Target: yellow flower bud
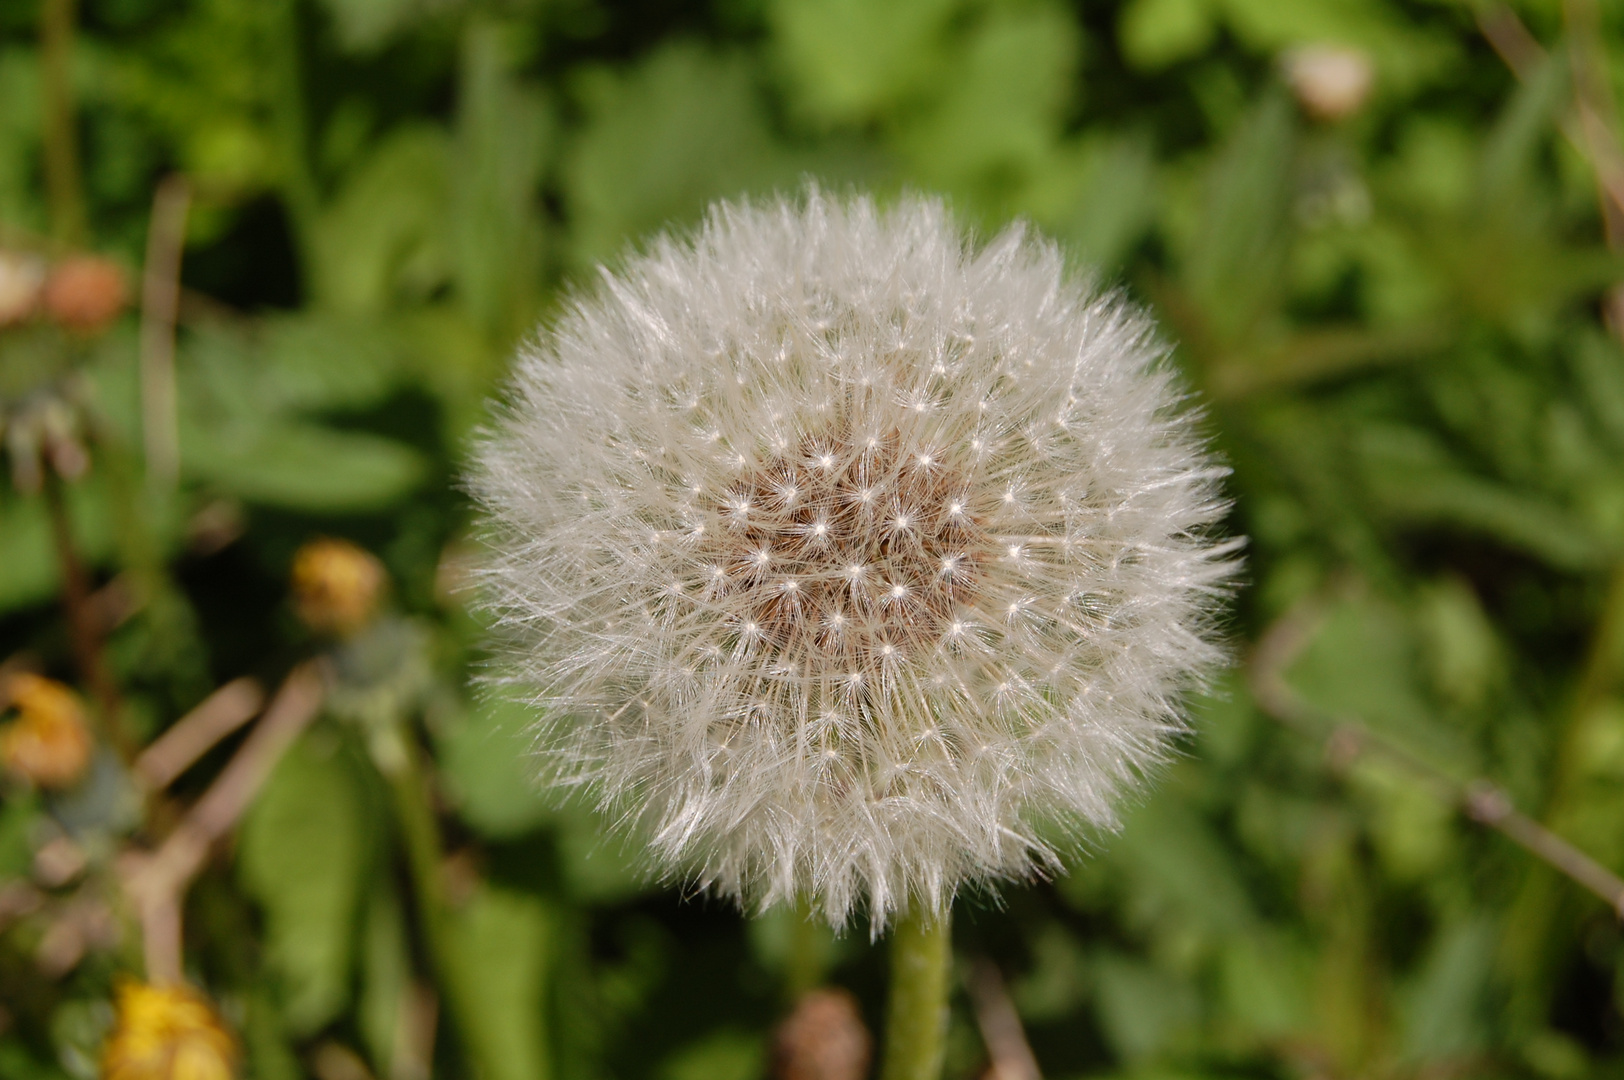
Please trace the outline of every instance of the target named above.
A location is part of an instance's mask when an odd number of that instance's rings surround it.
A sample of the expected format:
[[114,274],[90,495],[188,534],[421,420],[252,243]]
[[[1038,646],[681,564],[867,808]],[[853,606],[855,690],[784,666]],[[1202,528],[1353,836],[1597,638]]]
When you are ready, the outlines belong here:
[[199,994],[182,987],[164,987],[129,981],[118,988],[115,1026],[103,1049],[102,1080],[232,1080],[238,1056],[236,1043],[208,1003]]
[[378,559],[363,549],[347,541],[324,538],[306,543],[296,554],[291,575],[297,612],[302,620],[316,632],[347,635],[365,626],[376,612],[385,581],[385,571]]
[[78,696],[66,686],[50,679],[27,673],[14,675],[0,686],[0,706],[8,702],[19,715],[0,732],[0,761],[8,771],[42,788],[63,788],[73,786],[83,775],[90,761],[92,740]]

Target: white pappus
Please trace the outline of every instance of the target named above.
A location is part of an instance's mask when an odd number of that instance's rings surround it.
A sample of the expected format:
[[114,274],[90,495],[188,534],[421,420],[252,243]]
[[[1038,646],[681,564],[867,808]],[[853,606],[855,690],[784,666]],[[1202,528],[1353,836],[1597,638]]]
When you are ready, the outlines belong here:
[[810,191],[798,200],[717,204],[692,238],[663,236],[567,304],[560,318],[521,354],[511,397],[481,441],[471,482],[489,530],[486,601],[506,638],[500,677],[527,689],[538,707],[537,748],[547,781],[582,787],[645,842],[654,866],[757,907],[800,897],[836,925],[865,910],[877,929],[906,910],[942,911],[962,886],[1049,872],[1085,828],[1113,826],[1115,805],[1185,726],[1179,698],[1222,658],[1212,626],[1234,572],[1237,542],[1217,538],[1223,470],[1204,448],[1149,319],[1121,299],[1066,277],[1059,251],[1016,226],[977,248],[938,201],[906,196],[889,209]]

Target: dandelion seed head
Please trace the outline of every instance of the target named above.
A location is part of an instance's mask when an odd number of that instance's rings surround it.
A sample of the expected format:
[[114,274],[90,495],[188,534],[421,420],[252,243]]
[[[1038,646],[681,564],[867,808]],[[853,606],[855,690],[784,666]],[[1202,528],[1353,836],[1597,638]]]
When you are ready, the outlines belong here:
[[489,525],[488,603],[506,640],[504,676],[538,702],[537,742],[548,781],[583,788],[642,836],[655,869],[759,906],[806,897],[836,925],[863,910],[876,928],[915,906],[940,912],[961,887],[1052,872],[1083,831],[1114,826],[1116,803],[1161,759],[1184,724],[1179,698],[1221,659],[1212,622],[1234,570],[1233,546],[1212,538],[1224,510],[1217,477],[1146,318],[1121,301],[1066,278],[1056,249],[1015,228],[976,248],[936,202],[910,197],[889,210],[810,192],[798,201],[717,205],[692,239],[662,238],[577,299],[520,359],[510,404],[482,442],[472,483]]

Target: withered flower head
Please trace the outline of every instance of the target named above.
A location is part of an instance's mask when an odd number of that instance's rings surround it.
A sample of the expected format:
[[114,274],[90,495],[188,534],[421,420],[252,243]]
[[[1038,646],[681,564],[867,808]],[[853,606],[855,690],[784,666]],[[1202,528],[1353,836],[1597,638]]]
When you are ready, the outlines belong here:
[[48,316],[63,328],[90,333],[101,330],[122,312],[128,300],[128,286],[125,273],[117,264],[99,256],[81,255],[65,259],[52,268],[44,285],[43,306]]
[[377,558],[352,542],[322,537],[304,544],[295,555],[291,576],[295,606],[301,620],[317,632],[344,635],[352,633],[368,624],[377,611],[386,581],[385,570]]
[[71,787],[84,775],[94,747],[80,699],[70,688],[56,681],[28,673],[10,675],[0,687],[0,708],[14,708],[17,716],[0,731],[0,763],[13,774],[41,788],[56,789]]

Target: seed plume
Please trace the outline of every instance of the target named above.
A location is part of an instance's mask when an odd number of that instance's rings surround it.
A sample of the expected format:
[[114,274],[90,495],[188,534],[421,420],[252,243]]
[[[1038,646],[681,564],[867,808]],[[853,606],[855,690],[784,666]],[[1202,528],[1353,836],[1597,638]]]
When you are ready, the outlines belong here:
[[865,909],[877,927],[914,904],[939,911],[963,885],[1050,871],[1081,828],[1112,826],[1115,805],[1183,728],[1179,697],[1219,659],[1210,624],[1233,570],[1234,543],[1215,540],[1221,474],[1195,434],[1147,319],[1122,301],[1067,278],[1055,249],[1015,228],[977,249],[936,202],[912,197],[883,212],[869,200],[834,201],[813,190],[798,202],[717,205],[693,239],[661,238],[581,295],[522,357],[510,402],[482,443],[473,481],[491,530],[487,600],[506,636],[505,675],[536,701],[539,760],[548,781],[583,787],[646,842],[654,866],[754,904],[808,898],[835,924]]

